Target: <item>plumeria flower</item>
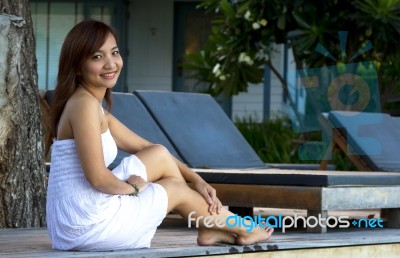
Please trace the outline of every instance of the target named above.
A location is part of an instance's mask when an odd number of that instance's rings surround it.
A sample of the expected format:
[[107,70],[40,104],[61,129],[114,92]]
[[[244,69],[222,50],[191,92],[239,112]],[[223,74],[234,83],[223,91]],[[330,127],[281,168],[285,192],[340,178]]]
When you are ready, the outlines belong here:
[[218,62],[214,67],[212,73],[213,71],[213,74],[217,77],[219,77],[221,74],[220,65]]
[[251,21],[251,12],[248,10],[247,10],[244,16],[245,19],[249,21]]
[[244,62],[244,57],[245,59],[246,53],[244,52],[242,52],[239,54],[238,61],[240,63]]
[[239,63],[245,63],[249,65],[253,65],[254,61],[249,57],[251,56],[248,56],[245,52],[241,52],[238,59]]
[[252,25],[252,27],[255,31],[256,30],[260,29],[261,26],[260,25],[258,22],[254,22]]
[[267,21],[267,20],[263,18],[263,19],[260,20],[259,23],[261,26],[266,26],[268,22]]
[[247,63],[249,65],[253,65],[254,63],[254,61],[248,56],[246,56],[245,59],[245,63]]

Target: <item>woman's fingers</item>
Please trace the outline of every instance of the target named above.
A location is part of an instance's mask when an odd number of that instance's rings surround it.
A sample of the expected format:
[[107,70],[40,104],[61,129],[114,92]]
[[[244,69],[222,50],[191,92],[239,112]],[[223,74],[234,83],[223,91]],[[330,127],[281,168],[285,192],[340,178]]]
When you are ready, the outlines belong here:
[[133,175],[129,177],[127,181],[132,184],[136,184],[136,186],[140,189],[138,190],[142,191],[150,184],[142,178],[142,177],[134,175]]

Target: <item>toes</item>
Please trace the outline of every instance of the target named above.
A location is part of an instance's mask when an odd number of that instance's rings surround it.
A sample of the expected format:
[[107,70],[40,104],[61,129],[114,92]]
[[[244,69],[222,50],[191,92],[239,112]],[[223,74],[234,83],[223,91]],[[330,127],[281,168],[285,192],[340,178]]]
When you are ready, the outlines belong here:
[[266,232],[271,233],[273,233],[274,229],[269,227],[267,227],[266,230]]

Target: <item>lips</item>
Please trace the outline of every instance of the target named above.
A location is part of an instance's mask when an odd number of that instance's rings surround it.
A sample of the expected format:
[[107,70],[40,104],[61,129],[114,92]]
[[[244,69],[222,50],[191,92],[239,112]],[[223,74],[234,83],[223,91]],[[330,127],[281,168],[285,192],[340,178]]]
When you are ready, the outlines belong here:
[[107,73],[102,74],[101,76],[106,79],[113,79],[117,73],[116,70],[115,72]]

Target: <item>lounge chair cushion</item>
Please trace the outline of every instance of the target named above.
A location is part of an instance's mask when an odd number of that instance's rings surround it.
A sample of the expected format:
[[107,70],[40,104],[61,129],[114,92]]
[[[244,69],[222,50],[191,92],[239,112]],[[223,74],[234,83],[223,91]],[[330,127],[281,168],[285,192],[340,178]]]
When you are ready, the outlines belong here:
[[[113,102],[111,110],[111,113],[126,126],[134,132],[140,136],[153,143],[160,144],[164,145],[175,157],[181,160],[182,159],[170,142],[166,137],[157,124],[140,101],[135,95],[127,93],[113,93],[112,96]],[[127,156],[128,154],[122,151],[119,151],[117,157],[111,165],[112,167],[120,163],[121,159]]]
[[190,167],[197,168],[265,168],[266,166],[258,156],[214,99],[209,94],[151,91],[135,91],[134,94],[138,96],[184,160]]
[[353,172],[335,171],[311,171],[276,169],[232,170],[196,169],[196,172],[206,181],[211,183],[230,184],[266,185],[299,186],[321,187],[334,186],[349,186],[353,185],[364,186],[389,185],[396,185],[400,184],[400,174],[396,173],[378,172],[361,172],[357,171]]
[[400,119],[389,116],[391,115],[380,113],[366,113],[340,111],[333,111],[329,113],[328,118],[333,127],[338,129],[347,136],[347,142],[355,154],[363,158],[370,168],[375,171],[400,171],[400,161],[399,157],[400,147]]

